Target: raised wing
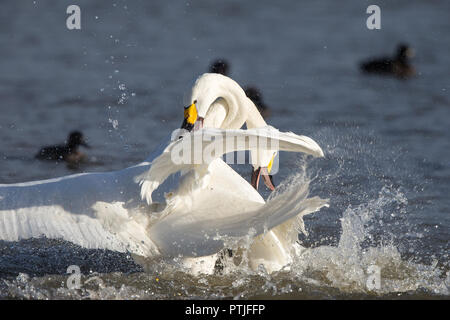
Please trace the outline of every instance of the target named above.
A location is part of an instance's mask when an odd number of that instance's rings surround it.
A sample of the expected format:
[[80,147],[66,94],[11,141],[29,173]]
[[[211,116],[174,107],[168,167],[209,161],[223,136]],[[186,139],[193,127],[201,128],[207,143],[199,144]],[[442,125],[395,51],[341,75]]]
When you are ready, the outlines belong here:
[[170,143],[161,155],[153,160],[150,170],[136,178],[141,186],[141,197],[146,200],[148,204],[152,203],[152,193],[164,182],[167,177],[176,172],[190,170],[194,169],[201,174],[206,174],[208,165],[214,160],[220,157],[224,154],[236,151],[252,150],[277,152],[277,151],[300,152],[312,155],[316,157],[324,157],[323,152],[319,145],[309,137],[297,135],[291,132],[285,133],[279,131],[272,127],[268,126],[263,128],[244,130],[203,129],[185,134],[182,138]]
[[134,198],[140,202],[139,191],[132,178],[124,179],[124,174],[118,173],[98,173],[74,175],[61,178],[39,181],[7,185],[0,185],[0,240],[15,241],[22,239],[43,237],[66,240],[87,248],[95,248],[108,249],[121,252],[129,252],[146,256],[157,254],[157,249],[148,236],[148,219],[143,213],[126,207],[127,202],[133,200],[133,193],[129,190],[134,187]]

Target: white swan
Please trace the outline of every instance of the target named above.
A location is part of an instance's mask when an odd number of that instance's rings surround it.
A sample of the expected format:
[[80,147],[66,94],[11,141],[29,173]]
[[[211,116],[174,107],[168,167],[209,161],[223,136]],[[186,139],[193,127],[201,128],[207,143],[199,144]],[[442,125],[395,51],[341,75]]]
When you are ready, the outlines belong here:
[[[274,137],[273,130],[260,120],[254,106],[235,82],[223,76],[207,74],[198,79],[192,90],[192,104],[185,114],[185,121],[193,127],[214,126],[221,128],[235,128],[247,121],[247,128],[264,127],[257,130],[230,130],[204,129],[187,134],[181,139],[162,143],[147,160],[135,166],[116,172],[80,174],[55,179],[6,185],[0,185],[0,239],[10,241],[34,237],[62,238],[87,248],[102,248],[134,254],[138,262],[143,263],[158,257],[171,258],[181,256],[185,265],[195,272],[212,272],[218,252],[226,246],[233,246],[229,241],[248,235],[250,229],[257,238],[251,246],[248,257],[250,266],[255,269],[261,262],[269,272],[279,269],[289,263],[290,252],[295,241],[294,237],[288,235],[294,224],[293,218],[315,211],[326,205],[326,201],[316,197],[307,199],[307,186],[300,190],[292,190],[266,203],[255,189],[219,158],[220,154],[215,155],[215,160],[201,165],[176,166],[168,157],[170,151],[188,141],[187,136],[204,135],[225,135],[224,142],[234,138],[263,137],[278,144],[281,150],[306,152],[318,156],[324,155],[319,146],[311,139],[290,133],[279,133]],[[173,191],[167,194],[165,203],[151,203],[151,194],[168,175],[181,169],[187,173],[166,188]],[[274,150],[257,148],[253,145],[234,147],[223,152],[246,149],[263,156],[257,157],[255,166],[266,167],[273,155]],[[215,140],[204,145],[202,150],[221,140]],[[198,119],[191,118],[194,111],[198,112]],[[141,201],[141,194],[149,202]]]
[[[241,87],[233,80],[223,75],[212,73],[206,73],[197,79],[194,86],[186,100],[185,117],[182,127],[189,130],[203,128],[211,128],[234,129],[240,128],[245,124],[248,129],[267,127],[267,124],[252,101],[247,97]],[[317,200],[316,207],[312,206],[299,213],[298,220],[294,218],[268,231],[262,236],[256,238],[247,253],[250,266],[255,270],[261,262],[269,272],[281,269],[291,262],[292,250],[298,249],[297,238],[297,229],[303,225],[301,217],[305,214],[315,211],[327,203],[319,198],[313,198]],[[253,169],[251,180],[252,185],[257,191],[260,174],[262,175],[265,183],[270,189],[274,189],[269,174],[274,155],[274,150],[252,149],[251,154]],[[247,203],[256,203],[260,205],[265,203],[261,196],[242,181],[236,177],[233,181],[234,185],[239,185],[239,190],[245,190],[246,201],[239,203],[241,212],[247,207]],[[300,151],[322,157],[323,153],[319,146],[312,140],[306,137],[302,137],[309,149]],[[212,176],[218,175],[217,181],[225,181],[227,177],[227,171],[221,167],[225,166],[221,159],[217,159],[213,164],[217,170],[213,172]],[[215,197],[208,197],[204,191],[205,198],[201,201],[195,201],[205,207],[208,202],[212,202],[210,207],[214,207]],[[143,183],[142,196],[147,199],[153,188],[146,189],[149,185]],[[223,189],[221,195],[230,193],[229,189]],[[216,211],[214,215],[217,220],[221,213]],[[196,213],[200,212],[202,208],[195,208]],[[225,216],[231,214],[226,210]],[[221,169],[226,172],[220,174]],[[287,200],[277,199],[282,202]],[[202,265],[206,262],[201,260]]]
[[[207,73],[198,78],[187,101],[189,105],[186,109],[183,127],[187,129],[206,127],[210,128],[233,129],[240,129],[245,122],[247,129],[260,128],[267,126],[267,124],[257,109],[255,105],[246,95],[242,88],[233,80],[220,74],[212,73]],[[271,190],[275,189],[270,178],[269,179],[270,164],[275,154],[271,151],[259,150],[252,150],[251,154],[252,164],[254,168],[252,175],[252,184],[257,190],[260,175],[262,175],[265,183]],[[191,122],[195,119],[195,123]]]

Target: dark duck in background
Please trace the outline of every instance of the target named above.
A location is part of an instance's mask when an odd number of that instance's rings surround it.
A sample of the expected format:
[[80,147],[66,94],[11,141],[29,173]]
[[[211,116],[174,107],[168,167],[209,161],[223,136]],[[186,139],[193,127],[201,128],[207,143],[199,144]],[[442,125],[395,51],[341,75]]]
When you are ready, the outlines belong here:
[[249,99],[251,99],[263,117],[263,118],[267,118],[270,114],[270,111],[266,104],[263,101],[261,92],[256,88],[254,87],[246,87],[245,89],[245,93]]
[[68,139],[64,144],[60,145],[48,146],[42,147],[35,157],[38,159],[43,160],[65,161],[70,165],[76,165],[86,160],[86,156],[78,150],[79,146],[83,146],[87,148],[91,148],[85,141],[82,133],[78,131],[74,131],[69,134]]
[[[269,108],[267,106],[263,101],[261,92],[257,88],[253,87],[248,87],[244,90],[248,98],[251,99],[263,117],[263,118],[267,118],[270,114]],[[211,64],[209,70],[210,73],[216,73],[224,75],[229,77],[229,69],[230,71],[229,63],[224,59],[215,59]]]
[[228,62],[224,59],[217,59],[211,63],[209,70],[210,73],[216,73],[228,76],[229,70],[229,66]]
[[365,73],[374,74],[384,75],[397,77],[401,79],[406,79],[415,75],[416,74],[415,69],[410,63],[409,59],[414,56],[414,52],[408,45],[404,44],[400,44],[397,49],[397,54],[393,57],[385,57],[372,59],[364,62],[360,64],[361,71]]

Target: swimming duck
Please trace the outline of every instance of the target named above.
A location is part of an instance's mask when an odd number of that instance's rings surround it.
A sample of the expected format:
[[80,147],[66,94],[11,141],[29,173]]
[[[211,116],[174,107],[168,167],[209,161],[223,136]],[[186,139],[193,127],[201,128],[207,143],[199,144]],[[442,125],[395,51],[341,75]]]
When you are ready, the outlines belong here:
[[[247,97],[251,99],[256,106],[258,110],[264,118],[268,117],[270,113],[269,108],[263,103],[262,98],[261,92],[257,88],[253,87],[247,87],[245,90]],[[216,73],[228,76],[229,66],[228,62],[224,59],[217,59],[210,65],[209,72],[212,73]]]
[[258,110],[264,118],[266,118],[270,115],[270,111],[266,104],[263,101],[261,92],[256,88],[254,87],[248,87],[246,88],[245,89],[245,93],[248,98],[255,104]]
[[65,161],[69,163],[76,164],[81,162],[87,157],[83,154],[77,150],[80,145],[90,149],[90,147],[85,141],[82,133],[78,131],[72,131],[69,135],[67,140],[65,144],[52,146],[48,146],[44,147],[36,154],[35,158],[42,160],[48,160]]
[[360,67],[363,72],[384,75],[390,75],[395,76],[402,79],[405,79],[415,75],[415,68],[409,63],[409,59],[414,56],[414,52],[408,45],[404,44],[400,44],[394,57],[384,57],[376,59],[369,60],[365,62],[361,63]]
[[211,63],[209,70],[212,73],[216,73],[228,76],[229,70],[229,66],[228,62],[224,59],[217,59]]

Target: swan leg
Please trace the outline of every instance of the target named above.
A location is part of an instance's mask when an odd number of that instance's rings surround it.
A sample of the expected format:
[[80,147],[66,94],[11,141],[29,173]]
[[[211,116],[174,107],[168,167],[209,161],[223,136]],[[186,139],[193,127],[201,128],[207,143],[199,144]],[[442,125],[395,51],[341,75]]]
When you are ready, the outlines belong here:
[[268,168],[266,167],[260,167],[256,170],[253,170],[251,180],[251,184],[257,191],[258,189],[259,181],[261,176],[262,176],[265,184],[269,189],[273,191],[275,188],[271,175],[269,175]]

